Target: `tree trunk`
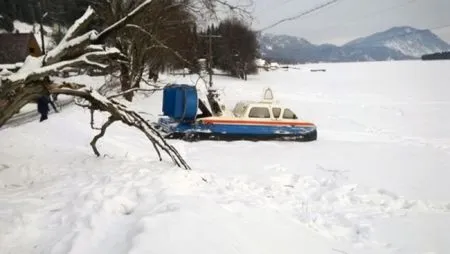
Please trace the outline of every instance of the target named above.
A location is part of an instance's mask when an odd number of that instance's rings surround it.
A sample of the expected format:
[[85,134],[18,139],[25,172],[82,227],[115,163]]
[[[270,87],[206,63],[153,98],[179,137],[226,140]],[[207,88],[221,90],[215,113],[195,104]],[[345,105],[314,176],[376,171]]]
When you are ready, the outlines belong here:
[[[120,79],[121,83],[121,91],[126,91],[131,89],[131,82],[129,72],[129,67],[126,65],[128,64],[121,63],[120,65],[121,75]],[[132,102],[133,96],[133,92],[129,92],[129,93],[124,94],[124,98],[128,101]]]
[[[0,91],[0,128],[25,105],[34,101],[43,96],[63,94],[83,99],[88,103],[83,105],[77,104],[88,109],[92,112],[96,110],[110,113],[109,121],[103,127],[99,135],[94,138],[91,144],[95,154],[99,155],[96,145],[97,140],[102,137],[112,122],[119,121],[128,126],[136,128],[143,132],[152,144],[162,161],[160,150],[169,155],[175,164],[186,169],[191,169],[174,147],[167,143],[163,136],[147,121],[141,115],[113,98],[117,96],[104,97],[95,90],[81,85],[71,83],[55,84],[50,81],[49,76],[58,74],[66,68],[80,68],[93,67],[103,70],[109,67],[109,62],[124,58],[119,49],[115,48],[109,48],[99,44],[110,34],[124,26],[129,19],[141,11],[153,1],[147,0],[141,4],[126,16],[101,32],[91,31],[83,33],[95,13],[90,7],[82,17],[78,19],[68,31],[60,44],[45,55],[38,58],[29,58],[21,68],[19,72],[1,78]],[[130,68],[126,63],[120,63],[122,89],[128,102],[132,100],[134,91],[128,91],[136,80],[130,77]],[[142,73],[138,73],[139,81]]]
[[27,104],[36,100],[41,96],[45,95],[47,91],[45,90],[44,86],[40,85],[43,81],[37,81],[38,85],[29,87],[24,87],[18,91],[16,91],[17,95],[15,96],[8,97],[8,100],[0,100],[0,127],[2,126],[11,118],[18,112],[19,112],[21,108]]

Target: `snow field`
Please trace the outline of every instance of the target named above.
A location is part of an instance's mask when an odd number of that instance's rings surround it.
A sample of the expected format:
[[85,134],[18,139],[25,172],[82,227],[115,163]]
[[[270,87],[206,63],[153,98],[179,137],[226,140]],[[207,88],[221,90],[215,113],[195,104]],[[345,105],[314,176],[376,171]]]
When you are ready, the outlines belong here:
[[[74,106],[66,107],[60,114],[54,114],[43,124],[35,122],[0,130],[0,253],[276,253],[446,253],[449,247],[447,232],[450,225],[450,188],[447,182],[450,163],[450,123],[445,119],[450,106],[447,83],[449,62],[413,62],[402,62],[304,65],[288,71],[262,72],[247,82],[220,76],[215,77],[215,84],[223,90],[227,107],[242,99],[260,99],[265,87],[271,86],[277,99],[290,106],[301,118],[318,124],[319,140],[311,143],[260,142],[197,142],[170,141],[192,166],[193,171],[184,171],[173,166],[168,158],[160,163],[150,144],[141,133],[120,124],[112,125],[98,145],[103,156],[96,159],[89,147],[90,140],[97,132],[89,129],[89,112]],[[154,120],[161,111],[160,93],[151,97],[139,96],[132,106],[146,113],[147,118]],[[196,77],[162,76],[165,82],[189,82]],[[308,68],[327,68],[326,73],[311,73]],[[99,114],[95,124],[100,125],[104,116]]]

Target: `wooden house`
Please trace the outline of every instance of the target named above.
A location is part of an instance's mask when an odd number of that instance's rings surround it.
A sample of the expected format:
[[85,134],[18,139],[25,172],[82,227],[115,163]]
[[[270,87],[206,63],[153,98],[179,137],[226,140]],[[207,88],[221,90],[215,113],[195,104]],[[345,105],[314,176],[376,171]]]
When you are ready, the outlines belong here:
[[0,66],[13,66],[19,63],[23,63],[28,55],[31,55],[35,57],[41,56],[42,52],[40,47],[33,33],[5,33],[0,35]]

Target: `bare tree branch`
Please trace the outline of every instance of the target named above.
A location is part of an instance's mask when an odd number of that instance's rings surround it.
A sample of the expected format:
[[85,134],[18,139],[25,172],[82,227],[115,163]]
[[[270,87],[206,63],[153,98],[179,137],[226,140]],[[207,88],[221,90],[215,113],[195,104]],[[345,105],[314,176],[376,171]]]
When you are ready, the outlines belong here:
[[177,58],[186,63],[190,66],[193,64],[181,56],[178,52],[167,46],[159,40],[155,38],[152,34],[146,31],[146,30],[139,26],[134,24],[127,24],[126,27],[134,28],[137,29],[145,34],[150,36],[159,46],[160,47],[170,51],[174,54]]
[[107,28],[97,35],[97,36],[93,37],[93,42],[96,43],[103,43],[105,38],[109,36],[112,32],[116,31],[126,25],[126,22],[135,16],[143,9],[152,3],[152,0],[146,0],[142,3],[132,11],[126,15],[126,16]]
[[103,137],[106,132],[106,130],[112,123],[116,121],[116,118],[115,120],[112,116],[108,118],[107,122],[106,122],[102,125],[100,133],[95,136],[90,143],[91,146],[93,150],[97,157],[101,156],[96,146],[97,141],[102,137]]
[[143,78],[142,80],[145,84],[146,82],[146,85],[157,88],[157,89],[154,90],[157,90],[158,88],[160,87],[155,84],[152,84],[147,80]]
[[91,119],[90,126],[91,124],[91,129],[98,130],[100,130],[100,128],[95,127],[94,124],[95,124],[94,120],[94,116],[95,110],[88,105],[90,112]]
[[[80,87],[76,84],[64,83],[66,84],[60,85],[52,84],[48,90],[51,94],[62,94],[76,96],[89,101],[93,110],[105,111],[111,114],[110,119],[117,121],[121,121],[128,126],[132,126],[142,131],[153,144],[158,154],[160,149],[170,156],[172,160],[178,166],[183,167],[186,169],[191,169],[174,147],[167,143],[166,141],[157,130],[152,127],[139,113],[135,112],[119,102],[112,99],[105,98],[94,90],[89,90],[85,88],[79,89],[72,89],[71,86],[75,88]],[[98,151],[93,150],[97,156]],[[105,126],[105,131],[109,125]],[[105,134],[103,133],[97,140]]]
[[214,0],[218,3],[224,6],[229,8],[229,10],[234,11],[239,10],[239,11],[244,13],[248,15],[251,15],[250,10],[249,12],[246,8],[250,7],[252,4],[253,3],[248,3],[245,5],[233,5],[226,1],[218,0]]
[[133,92],[139,91],[144,92],[151,92],[160,91],[163,89],[149,89],[137,88],[133,88],[128,90],[106,97],[109,99],[111,99],[116,98],[128,93]]

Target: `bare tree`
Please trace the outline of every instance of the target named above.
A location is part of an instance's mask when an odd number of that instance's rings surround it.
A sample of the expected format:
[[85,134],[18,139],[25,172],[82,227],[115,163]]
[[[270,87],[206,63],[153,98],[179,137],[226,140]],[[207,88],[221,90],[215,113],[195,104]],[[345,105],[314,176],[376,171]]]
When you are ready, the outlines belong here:
[[[131,26],[126,26],[112,34],[109,39],[109,44],[117,48],[126,55],[129,61],[119,63],[117,68],[120,72],[121,90],[125,91],[139,86],[147,69],[150,78],[159,72],[171,68],[187,67],[197,71],[196,32],[195,28],[201,18],[209,17],[210,21],[221,6],[235,13],[243,13],[250,14],[240,5],[232,5],[226,1],[214,0],[153,0],[142,13],[130,20]],[[109,25],[122,17],[123,13],[127,13],[145,0],[128,1],[116,0],[91,0],[96,10],[101,13],[102,23]],[[125,99],[132,101],[134,93],[130,92],[124,94]]]
[[106,130],[113,122],[120,121],[129,126],[134,127],[143,132],[152,143],[161,160],[162,159],[161,150],[171,157],[176,165],[189,169],[188,165],[172,145],[167,143],[161,135],[140,115],[115,99],[116,96],[104,97],[96,91],[78,84],[68,83],[58,84],[51,81],[49,75],[55,74],[67,67],[73,67],[90,66],[101,69],[107,68],[112,61],[117,61],[125,56],[116,48],[109,48],[104,45],[105,38],[128,23],[128,21],[141,12],[152,0],[147,0],[132,10],[128,14],[100,32],[94,30],[86,31],[95,16],[95,12],[92,8],[88,8],[84,15],[71,26],[62,40],[56,47],[45,55],[38,58],[29,56],[23,66],[18,72],[3,78],[0,88],[0,127],[4,125],[21,107],[36,100],[40,97],[52,94],[64,94],[81,98],[86,102],[80,106],[90,108],[92,116],[95,111],[104,111],[110,114],[107,122],[103,124],[99,134],[95,136],[91,143],[94,152],[98,157],[100,154],[96,146],[97,141],[105,134]]
[[[95,111],[103,111],[109,113],[109,119],[101,126],[99,134],[95,136],[91,142],[92,149],[97,156],[101,155],[96,146],[98,140],[104,136],[108,127],[113,123],[119,121],[131,127],[135,127],[144,133],[153,145],[161,160],[162,158],[161,150],[170,157],[176,165],[189,170],[189,166],[176,150],[141,116],[116,99],[120,96],[130,94],[139,89],[138,85],[143,72],[142,58],[146,52],[155,48],[161,48],[170,52],[179,59],[188,62],[180,53],[166,45],[163,41],[156,37],[144,27],[135,24],[135,21],[147,16],[146,11],[151,11],[151,6],[161,0],[137,0],[135,1],[116,1],[116,4],[134,3],[127,8],[115,6],[110,12],[116,16],[109,19],[108,25],[99,30],[89,30],[95,18],[101,17],[93,8],[89,7],[81,18],[75,21],[55,48],[38,58],[29,56],[19,71],[6,77],[2,77],[0,87],[0,128],[4,125],[9,119],[25,105],[35,101],[40,97],[52,94],[64,94],[81,98],[83,102],[76,104],[90,109],[92,122]],[[84,68],[88,67],[103,70],[116,66],[117,64],[128,69],[122,71],[121,79],[128,79],[127,86],[123,88],[121,93],[106,97],[97,92],[82,85],[71,83],[54,83],[49,77],[57,74],[67,68]],[[193,0],[195,4],[187,0],[180,0],[179,4],[183,4],[201,13],[202,9],[195,9],[199,6],[205,6],[208,13],[214,13],[217,4],[231,8],[228,3],[216,0]],[[149,37],[151,42],[142,48],[137,47],[138,43],[129,43],[134,39],[146,42]],[[162,24],[154,19],[152,24]],[[121,42],[129,40],[126,44]],[[162,5],[165,9],[168,5]],[[111,0],[107,2],[115,2]]]
[[[144,11],[132,18],[129,22],[133,26],[126,26],[116,31],[109,36],[107,41],[108,45],[114,46],[127,56],[128,61],[120,62],[117,67],[120,73],[121,89],[123,91],[139,87],[147,66],[150,71],[156,71],[168,62],[174,57],[178,59],[179,55],[172,53],[180,51],[170,43],[176,40],[181,41],[187,37],[180,37],[180,31],[188,29],[195,23],[190,13],[185,8],[189,5],[189,1],[183,0],[153,0],[145,9]],[[123,16],[123,13],[128,13],[145,0],[128,1],[116,0],[92,0],[95,8],[100,14],[102,23],[107,27]],[[132,101],[133,96],[133,92],[124,93],[125,100]]]

